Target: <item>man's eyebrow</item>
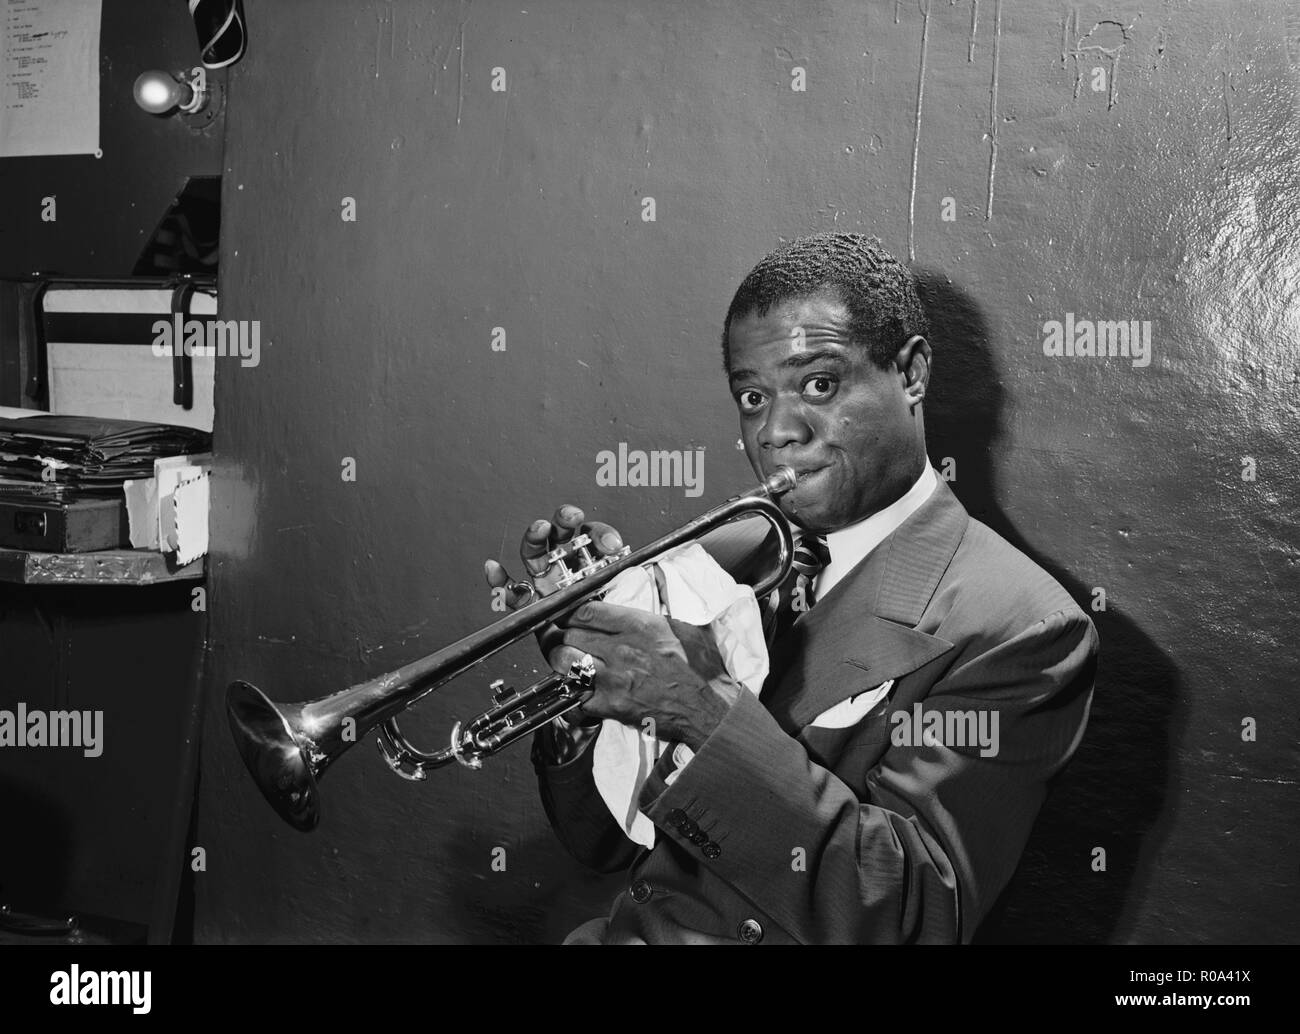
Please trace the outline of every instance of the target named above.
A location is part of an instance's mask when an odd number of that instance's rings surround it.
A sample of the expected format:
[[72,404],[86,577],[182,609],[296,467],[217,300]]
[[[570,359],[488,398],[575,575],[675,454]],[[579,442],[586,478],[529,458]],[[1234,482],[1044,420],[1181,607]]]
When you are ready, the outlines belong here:
[[[850,365],[850,359],[842,353],[825,349],[816,349],[794,353],[783,360],[779,365],[784,368],[801,368],[806,366],[824,362],[835,363],[841,365]],[[756,377],[756,372],[749,369],[735,369],[730,372],[729,380],[734,381]]]

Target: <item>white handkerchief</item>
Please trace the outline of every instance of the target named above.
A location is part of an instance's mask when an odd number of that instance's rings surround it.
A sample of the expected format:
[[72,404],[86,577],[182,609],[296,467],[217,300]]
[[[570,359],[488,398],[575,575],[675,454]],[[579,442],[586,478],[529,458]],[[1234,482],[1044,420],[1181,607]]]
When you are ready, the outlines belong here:
[[[661,613],[692,624],[710,626],[729,674],[757,696],[768,673],[768,660],[758,604],[750,586],[736,583],[698,543],[691,543],[665,554],[657,563],[663,575],[667,599],[661,602],[652,574],[642,566],[624,572],[612,582],[603,602]],[[607,719],[593,747],[593,779],[609,810],[633,841],[653,848],[656,830],[652,821],[637,809],[638,794],[651,769],[668,745],[644,731]],[[676,744],[674,759],[680,767],[694,755],[684,744]]]
[[814,718],[810,725],[814,727],[835,729],[851,727],[856,724],[870,712],[874,707],[888,696],[894,684],[892,679],[878,687],[840,702]]

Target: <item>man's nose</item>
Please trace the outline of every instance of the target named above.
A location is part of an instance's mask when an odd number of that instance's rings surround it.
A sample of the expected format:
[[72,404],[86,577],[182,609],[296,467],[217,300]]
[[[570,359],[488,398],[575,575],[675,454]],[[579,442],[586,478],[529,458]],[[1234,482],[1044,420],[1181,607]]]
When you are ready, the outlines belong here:
[[759,431],[757,441],[760,446],[778,449],[788,445],[805,444],[810,440],[812,434],[811,429],[802,412],[802,408],[797,402],[789,401],[773,400],[768,410],[768,417]]

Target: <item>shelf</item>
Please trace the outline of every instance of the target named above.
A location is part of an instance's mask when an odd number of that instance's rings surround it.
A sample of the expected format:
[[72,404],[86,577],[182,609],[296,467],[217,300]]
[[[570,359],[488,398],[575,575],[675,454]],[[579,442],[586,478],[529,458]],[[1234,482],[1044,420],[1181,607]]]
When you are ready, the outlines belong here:
[[205,557],[178,569],[170,569],[167,557],[160,553],[148,550],[114,550],[69,554],[46,553],[0,548],[0,583],[32,585],[99,585],[138,586],[202,580],[205,574]]

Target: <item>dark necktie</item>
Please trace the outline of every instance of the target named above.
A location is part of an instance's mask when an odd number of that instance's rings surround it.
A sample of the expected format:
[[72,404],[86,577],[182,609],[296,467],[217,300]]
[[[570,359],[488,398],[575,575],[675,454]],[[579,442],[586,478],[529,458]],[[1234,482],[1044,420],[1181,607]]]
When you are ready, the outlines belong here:
[[815,602],[814,581],[817,575],[831,560],[825,537],[799,532],[795,536],[791,572],[769,598],[764,621],[769,645],[786,632],[801,613],[810,609]]

